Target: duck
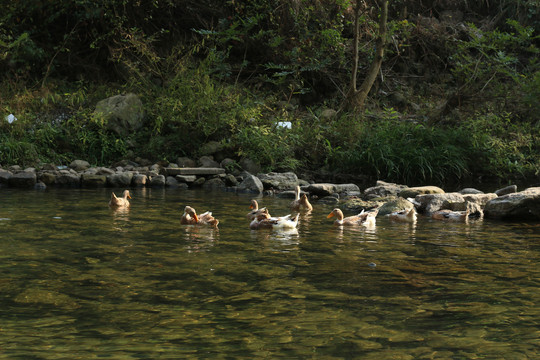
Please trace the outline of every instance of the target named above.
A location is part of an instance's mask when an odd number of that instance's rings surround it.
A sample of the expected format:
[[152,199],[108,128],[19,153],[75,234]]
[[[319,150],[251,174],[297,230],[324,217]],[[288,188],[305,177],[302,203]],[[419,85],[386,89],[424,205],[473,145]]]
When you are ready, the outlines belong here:
[[248,208],[253,209],[247,214],[247,218],[251,221],[253,221],[259,212],[262,212],[267,214],[267,217],[271,217],[270,216],[266,207],[259,209],[258,203],[255,199],[251,200],[250,207]]
[[417,214],[415,209],[414,207],[412,208],[407,210],[407,209],[399,211],[393,212],[387,215],[391,220],[401,222],[406,222],[413,223],[417,221]]
[[462,211],[455,211],[447,209],[440,210],[436,211],[431,214],[431,218],[437,220],[444,220],[458,222],[466,222],[468,221],[469,213],[469,208],[466,209],[468,210]]
[[211,212],[208,211],[197,216],[195,209],[190,206],[186,206],[180,222],[181,224],[190,225],[203,225],[217,227],[219,223],[219,220],[213,217]]
[[303,210],[308,211],[308,212],[313,210],[313,208],[308,199],[306,194],[305,193],[300,196],[300,187],[296,185],[295,190],[295,198],[296,199],[291,202],[290,207],[293,211],[298,211]]
[[122,207],[129,207],[130,203],[128,199],[132,199],[131,198],[129,190],[124,190],[122,197],[117,197],[114,192],[112,192],[110,201],[109,202],[109,206],[117,208]]
[[334,222],[334,225],[339,226],[349,226],[362,225],[367,227],[370,226],[374,226],[376,223],[376,217],[378,210],[367,212],[363,210],[360,214],[347,217],[344,217],[343,212],[338,208],[334,208],[331,213],[327,215],[327,218],[331,218],[335,216],[337,218]]
[[298,224],[299,214],[297,213],[294,217],[290,214],[282,217],[269,217],[267,212],[259,212],[254,219],[250,224],[250,229],[254,230],[263,229],[286,230],[295,229]]

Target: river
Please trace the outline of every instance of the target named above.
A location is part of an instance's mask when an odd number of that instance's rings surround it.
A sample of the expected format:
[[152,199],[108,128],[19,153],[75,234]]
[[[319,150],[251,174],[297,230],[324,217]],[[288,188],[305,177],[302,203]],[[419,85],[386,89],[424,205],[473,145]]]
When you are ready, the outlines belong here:
[[[540,354],[540,223],[480,221],[467,224],[435,221],[421,216],[416,225],[394,223],[380,217],[374,229],[335,228],[326,216],[333,206],[314,203],[314,212],[301,217],[297,233],[276,233],[268,230],[250,231],[246,217],[251,196],[226,192],[144,188],[132,190],[131,210],[115,212],[107,206],[112,189],[49,189],[44,191],[0,189],[0,359],[253,359],[257,358],[316,359],[533,359]],[[218,230],[179,225],[183,206],[190,205],[200,212],[211,210],[220,223]],[[274,215],[287,215],[289,200],[262,196],[258,201]]]

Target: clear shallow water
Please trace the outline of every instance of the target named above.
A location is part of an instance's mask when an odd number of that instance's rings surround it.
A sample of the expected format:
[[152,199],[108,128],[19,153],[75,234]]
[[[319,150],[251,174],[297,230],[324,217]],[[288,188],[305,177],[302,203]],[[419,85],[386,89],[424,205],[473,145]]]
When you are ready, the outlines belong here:
[[[0,359],[201,359],[308,358],[331,359],[475,359],[479,358],[536,359],[540,351],[540,223],[483,222],[464,224],[443,223],[421,218],[415,227],[379,219],[375,229],[336,229],[326,217],[333,207],[315,203],[313,213],[301,219],[297,234],[277,234],[270,231],[250,231],[246,217],[251,196],[222,192],[141,189],[133,191],[132,208],[127,212],[114,212],[107,207],[111,189],[26,191],[4,189],[0,191]],[[211,210],[220,221],[219,230],[181,226],[179,220],[183,207],[189,204],[200,212]],[[259,202],[275,215],[286,215],[289,201],[264,196]]]

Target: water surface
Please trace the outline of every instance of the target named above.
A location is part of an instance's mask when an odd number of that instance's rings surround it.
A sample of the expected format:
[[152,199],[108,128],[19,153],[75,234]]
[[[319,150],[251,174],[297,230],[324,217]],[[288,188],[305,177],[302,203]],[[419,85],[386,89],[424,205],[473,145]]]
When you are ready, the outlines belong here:
[[[0,189],[0,359],[201,359],[307,358],[330,359],[474,359],[483,358],[534,359],[540,352],[540,223],[475,222],[468,224],[444,223],[421,217],[415,227],[379,219],[374,229],[337,229],[326,216],[333,207],[314,203],[314,212],[301,218],[297,234],[249,230],[246,217],[251,196],[231,193],[153,189],[134,189],[131,210],[116,212],[107,207],[111,189],[27,191]],[[179,225],[183,206],[190,205],[200,212],[211,210],[220,221],[218,230]],[[286,215],[289,201],[266,196],[258,201],[274,215]]]

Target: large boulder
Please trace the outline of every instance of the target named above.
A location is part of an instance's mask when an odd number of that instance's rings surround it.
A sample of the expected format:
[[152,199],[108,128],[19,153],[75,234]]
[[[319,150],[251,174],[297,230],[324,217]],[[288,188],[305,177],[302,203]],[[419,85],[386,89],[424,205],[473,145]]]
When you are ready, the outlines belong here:
[[163,175],[155,175],[157,176],[152,176],[150,180],[150,186],[153,187],[164,187],[166,184],[166,177]]
[[61,170],[59,174],[56,176],[55,183],[56,185],[64,187],[74,187],[72,188],[80,187],[80,180],[81,176],[77,174],[71,173],[69,171]]
[[524,220],[540,220],[540,187],[532,187],[520,192],[512,193],[498,197],[487,202],[484,209],[485,218]]
[[297,175],[291,172],[277,173],[272,172],[270,173],[262,174],[258,174],[257,176],[263,184],[264,189],[285,190],[290,190],[295,188],[299,184]]
[[436,186],[422,186],[418,187],[412,187],[404,189],[399,193],[399,196],[405,198],[413,198],[417,196],[417,195],[426,194],[444,194],[445,192],[444,190]]
[[361,192],[359,187],[355,184],[350,183],[348,184],[335,184],[335,190],[337,193],[352,196],[356,196],[360,195]]
[[330,195],[337,192],[336,189],[336,185],[331,183],[314,183],[316,184],[311,184],[305,187],[305,191],[318,196],[321,197],[329,196]]
[[75,160],[71,162],[69,166],[70,168],[75,170],[76,171],[82,171],[87,170],[90,166],[90,165],[87,161],[83,160]]
[[129,187],[131,184],[133,176],[133,173],[129,172],[120,172],[122,173],[117,173],[107,176],[107,182],[108,186],[115,187]]
[[12,173],[11,172],[6,170],[0,169],[0,186],[4,185],[8,185],[9,181],[9,179],[12,175]]
[[377,216],[384,216],[391,213],[398,211],[407,210],[414,208],[414,204],[409,201],[401,197],[398,197],[394,199],[389,201],[388,201],[382,205],[379,209]]
[[459,193],[445,193],[441,194],[423,194],[417,195],[414,199],[417,204],[417,210],[422,213],[431,213],[443,209],[447,209],[451,208],[453,203],[465,203],[465,199],[463,195]]
[[9,177],[8,182],[11,187],[24,188],[33,188],[36,184],[37,181],[36,172],[25,171],[19,172],[14,174]]
[[95,111],[95,115],[103,116],[106,121],[107,127],[121,136],[126,136],[141,128],[143,124],[144,114],[143,104],[137,95],[131,93],[129,94],[112,96],[97,103]]
[[244,170],[252,174],[256,174],[260,172],[261,170],[261,165],[249,158],[242,158],[239,162],[239,166]]
[[86,173],[81,175],[81,185],[84,187],[103,187],[105,186],[107,182],[107,178],[105,175],[87,174]]
[[260,179],[253,175],[249,174],[244,177],[244,178],[242,182],[237,187],[238,191],[242,192],[255,193],[259,194],[263,192],[264,188],[264,187]]
[[364,190],[364,197],[369,200],[376,198],[383,198],[389,196],[397,196],[400,192],[408,187],[405,185],[399,185],[397,184],[384,182],[379,180],[374,187],[371,187]]

